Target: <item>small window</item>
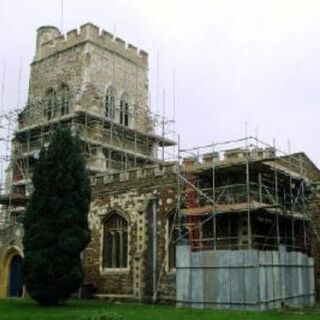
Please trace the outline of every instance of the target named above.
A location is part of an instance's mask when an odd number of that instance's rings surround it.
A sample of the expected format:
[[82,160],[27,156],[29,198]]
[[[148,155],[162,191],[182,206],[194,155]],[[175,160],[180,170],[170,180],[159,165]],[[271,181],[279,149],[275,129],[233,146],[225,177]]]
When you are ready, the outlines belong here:
[[70,99],[70,94],[69,87],[66,85],[62,85],[59,93],[60,105],[61,116],[65,115],[69,113]]
[[124,94],[121,99],[120,104],[120,124],[121,124],[128,127],[129,125],[129,100],[128,95]]
[[55,117],[56,113],[56,93],[53,89],[49,89],[47,92],[45,100],[45,111],[44,109],[45,117],[48,119],[46,120],[50,120]]
[[122,216],[118,214],[114,214],[104,222],[104,228],[103,251],[103,268],[126,268],[128,265],[128,224],[126,220]]
[[105,115],[107,118],[114,119],[115,110],[116,92],[114,88],[113,87],[109,87],[107,90],[105,98]]

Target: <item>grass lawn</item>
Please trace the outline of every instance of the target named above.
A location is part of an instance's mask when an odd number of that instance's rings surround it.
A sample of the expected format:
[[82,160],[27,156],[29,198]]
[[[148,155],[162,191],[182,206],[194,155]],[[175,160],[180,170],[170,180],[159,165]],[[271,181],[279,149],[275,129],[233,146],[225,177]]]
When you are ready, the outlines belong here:
[[207,320],[211,319],[218,320],[255,320],[267,320],[271,319],[292,320],[296,319],[305,320],[309,319],[320,320],[320,307],[310,309],[306,309],[302,311],[295,310],[264,312],[251,312],[211,310],[177,309],[171,306],[157,306],[133,304],[110,304],[99,301],[79,301],[73,300],[64,306],[54,307],[42,307],[30,300],[24,299],[2,299],[0,302],[0,320],[46,320],[54,319],[79,320],[84,316],[95,315],[109,312],[122,316],[124,320]]

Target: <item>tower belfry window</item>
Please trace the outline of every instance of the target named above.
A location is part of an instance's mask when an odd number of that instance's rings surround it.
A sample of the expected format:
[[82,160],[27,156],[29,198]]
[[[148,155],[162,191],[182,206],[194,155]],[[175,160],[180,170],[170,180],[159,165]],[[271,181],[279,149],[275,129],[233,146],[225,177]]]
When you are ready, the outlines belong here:
[[107,90],[105,98],[105,115],[107,118],[114,119],[115,109],[116,92],[114,88],[113,87],[109,87]]
[[125,94],[124,94],[121,99],[120,104],[120,124],[124,125],[125,126],[129,126],[129,99],[127,95]]
[[51,89],[47,91],[47,92],[45,100],[45,108],[44,112],[47,119],[48,120],[50,120],[55,117],[56,113],[56,92],[52,89]]
[[61,114],[62,116],[69,113],[70,99],[70,91],[68,86],[66,85],[62,85],[60,89],[59,96],[60,94],[60,108]]

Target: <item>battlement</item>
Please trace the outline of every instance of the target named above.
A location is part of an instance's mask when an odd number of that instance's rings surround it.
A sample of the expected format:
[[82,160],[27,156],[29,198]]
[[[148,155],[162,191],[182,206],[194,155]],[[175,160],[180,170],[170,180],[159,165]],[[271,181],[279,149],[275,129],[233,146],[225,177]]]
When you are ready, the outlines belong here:
[[177,167],[177,162],[167,162],[163,164],[147,165],[141,168],[135,168],[129,169],[125,172],[109,173],[101,174],[91,177],[91,186],[96,186],[107,185],[115,183],[120,183],[124,182],[126,183],[130,182],[147,181],[155,181],[151,178],[162,177],[168,177],[176,173]]
[[123,39],[116,37],[112,34],[104,30],[100,30],[99,27],[91,23],[87,23],[82,25],[79,30],[75,29],[68,31],[66,35],[62,34],[59,29],[53,26],[46,26],[40,27],[37,31],[37,43],[36,54],[34,60],[36,62],[62,51],[86,42],[91,42],[115,53],[136,63],[141,63],[144,65],[148,65],[148,53],[143,50],[138,48],[130,43],[126,43]]
[[276,152],[274,148],[267,147],[269,148],[255,148],[251,149],[247,148],[238,148],[225,150],[222,152],[214,152],[206,153],[201,156],[191,156],[182,158],[182,170],[189,171],[194,171],[192,170],[211,168],[213,165],[218,167],[223,166],[233,165],[237,163],[246,161],[248,159],[251,161],[255,161],[272,159],[276,156]]
[[[250,149],[235,149],[225,150],[223,154],[219,154],[218,152],[206,153],[200,158],[194,156],[183,158],[181,164],[179,164],[180,168],[183,172],[212,168],[214,162],[216,166],[226,166],[235,164],[242,161],[246,161],[248,155],[250,160],[251,161],[266,160],[275,158],[275,152],[274,148],[256,148],[251,150]],[[102,185],[106,185],[114,183],[142,181],[140,180],[151,180],[157,177],[167,177],[173,174],[177,173],[178,162],[172,161],[174,162],[167,162],[160,164],[146,165],[143,167],[129,169],[124,172],[120,172],[101,174],[91,177],[91,186]]]

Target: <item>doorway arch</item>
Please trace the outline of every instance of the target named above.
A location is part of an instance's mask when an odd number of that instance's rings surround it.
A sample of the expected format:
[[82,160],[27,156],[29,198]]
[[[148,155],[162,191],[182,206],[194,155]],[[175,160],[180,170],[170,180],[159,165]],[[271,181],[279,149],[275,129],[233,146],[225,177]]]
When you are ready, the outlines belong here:
[[21,268],[22,262],[22,258],[21,256],[16,254],[11,259],[9,267],[8,291],[7,294],[10,297],[21,297],[22,295],[22,287],[23,289],[22,281]]
[[0,273],[0,297],[23,297],[23,289],[21,273],[21,266],[23,255],[19,248],[12,246],[6,252],[1,260]]

